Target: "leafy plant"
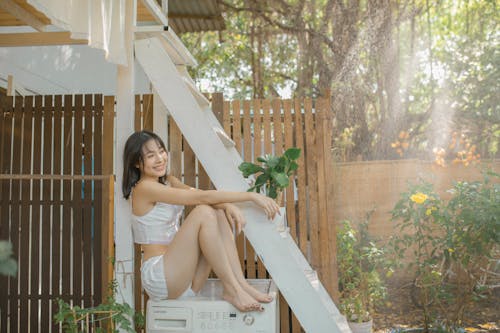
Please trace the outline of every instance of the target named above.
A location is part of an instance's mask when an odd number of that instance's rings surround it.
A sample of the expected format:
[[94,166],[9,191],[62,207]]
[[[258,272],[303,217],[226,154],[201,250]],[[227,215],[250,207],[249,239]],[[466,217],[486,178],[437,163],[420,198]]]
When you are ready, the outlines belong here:
[[58,305],[58,311],[54,317],[55,322],[62,324],[63,331],[68,333],[93,332],[119,332],[119,330],[132,333],[135,332],[131,319],[133,318],[136,328],[142,328],[144,325],[144,317],[141,313],[137,313],[126,303],[118,303],[115,298],[117,287],[117,283],[114,279],[110,284],[108,290],[109,293],[104,302],[95,307],[89,308],[82,308],[78,306],[72,306],[61,299],[57,299]]
[[375,305],[386,297],[386,289],[378,271],[382,267],[386,266],[386,262],[384,258],[384,251],[378,248],[374,242],[370,239],[367,229],[367,222],[361,223],[359,233],[354,229],[349,221],[343,221],[342,226],[339,230],[337,236],[337,248],[338,268],[340,299],[340,309],[350,322],[365,322],[369,321],[374,310]]
[[239,169],[243,174],[244,178],[247,178],[252,175],[259,174],[248,191],[255,191],[259,193],[263,190],[267,196],[276,199],[280,192],[289,185],[289,178],[298,167],[298,165],[295,161],[299,158],[301,150],[298,148],[288,148],[282,156],[274,156],[269,154],[257,158],[257,162],[261,162],[262,166],[249,162],[244,162],[240,164]]
[[[392,218],[398,221],[399,232],[389,241],[398,259],[404,258],[408,251],[413,251],[413,261],[407,264],[409,268],[414,267],[416,275],[412,290],[412,297],[417,305],[421,307],[424,313],[424,323],[426,331],[436,321],[450,329],[456,329],[462,322],[467,304],[483,295],[481,288],[477,288],[481,277],[481,268],[487,263],[495,247],[500,243],[500,175],[492,172],[486,172],[483,181],[465,182],[458,180],[449,191],[453,197],[448,201],[444,201],[434,192],[430,183],[423,183],[411,186],[408,192],[404,192],[392,211]],[[491,182],[492,177],[496,178],[497,182]]]
[[13,253],[12,248],[12,244],[8,241],[0,241],[0,275],[15,276],[17,272],[17,265],[15,260],[11,257]]

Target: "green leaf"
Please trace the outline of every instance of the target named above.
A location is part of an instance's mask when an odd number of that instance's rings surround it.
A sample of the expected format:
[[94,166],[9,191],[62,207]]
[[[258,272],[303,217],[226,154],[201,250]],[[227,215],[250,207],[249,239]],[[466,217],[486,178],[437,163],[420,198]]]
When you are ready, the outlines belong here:
[[301,150],[302,149],[293,147],[288,149],[287,149],[284,154],[287,158],[293,161],[294,160],[298,159],[300,155]]
[[263,172],[264,170],[263,168],[259,166],[249,162],[242,162],[238,168],[241,172],[242,171],[244,177],[247,178],[249,176],[258,172]]
[[272,168],[276,167],[279,163],[279,158],[275,156],[269,156],[269,159],[268,157],[267,163],[268,167]]
[[273,180],[274,178],[279,186],[279,187],[284,188],[288,186],[289,184],[289,179],[285,174],[281,173],[273,172],[272,174]]

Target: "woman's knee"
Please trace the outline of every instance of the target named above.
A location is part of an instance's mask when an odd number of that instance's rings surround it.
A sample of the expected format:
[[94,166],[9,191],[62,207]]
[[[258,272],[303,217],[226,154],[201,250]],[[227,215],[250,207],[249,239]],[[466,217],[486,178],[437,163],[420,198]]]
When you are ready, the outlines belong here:
[[198,205],[192,210],[191,214],[195,215],[193,216],[200,218],[205,224],[205,221],[210,221],[209,223],[213,222],[217,222],[217,217],[216,210],[212,207],[208,205]]

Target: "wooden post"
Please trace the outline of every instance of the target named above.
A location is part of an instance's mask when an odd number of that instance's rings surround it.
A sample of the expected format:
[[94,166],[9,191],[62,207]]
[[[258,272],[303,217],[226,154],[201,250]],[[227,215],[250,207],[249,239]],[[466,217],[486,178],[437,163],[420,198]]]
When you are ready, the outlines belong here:
[[114,279],[113,270],[114,246],[113,232],[114,220],[114,176],[110,174],[107,180],[103,179],[102,214],[102,246],[101,279],[102,277],[101,293],[103,300],[108,291],[109,283]]
[[103,300],[108,290],[109,283],[114,279],[113,268],[113,260],[115,256],[114,249],[114,185],[113,166],[114,124],[115,110],[114,112],[115,101],[114,96],[104,96],[103,124],[103,131],[101,156],[102,164],[102,175],[109,175],[109,179],[102,179],[102,208],[101,212],[103,225],[102,230],[103,233],[101,237],[102,250],[101,275],[102,280],[101,287],[101,293]]
[[338,280],[337,255],[336,247],[337,243],[336,222],[333,217],[334,213],[333,209],[334,205],[334,171],[333,173],[334,163],[331,150],[332,132],[332,121],[333,115],[331,111],[331,93],[328,89],[323,92],[321,99],[320,124],[322,136],[317,138],[322,141],[320,145],[322,152],[322,166],[323,172],[322,177],[324,177],[323,199],[325,206],[326,226],[325,233],[329,236],[326,240],[330,246],[328,253],[329,255],[327,266],[329,270],[330,288],[327,288],[335,302],[339,301]]
[[[212,110],[214,114],[218,120],[221,125],[223,124],[223,103],[224,105],[223,93],[217,93],[217,92],[212,94]],[[230,132],[226,134],[230,135]]]

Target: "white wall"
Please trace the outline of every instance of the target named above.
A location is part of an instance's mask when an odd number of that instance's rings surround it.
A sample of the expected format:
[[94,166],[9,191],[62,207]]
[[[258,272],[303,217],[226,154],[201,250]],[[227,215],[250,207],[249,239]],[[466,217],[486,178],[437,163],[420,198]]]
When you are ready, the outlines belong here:
[[[27,93],[46,94],[101,93],[105,95],[116,95],[116,88],[117,70],[116,65],[110,63],[105,60],[103,51],[83,45],[65,45],[63,46],[21,47],[0,48],[0,86],[6,87],[7,75],[13,75],[15,84],[29,90]],[[135,93],[151,93],[149,81],[139,65],[135,65]]]

